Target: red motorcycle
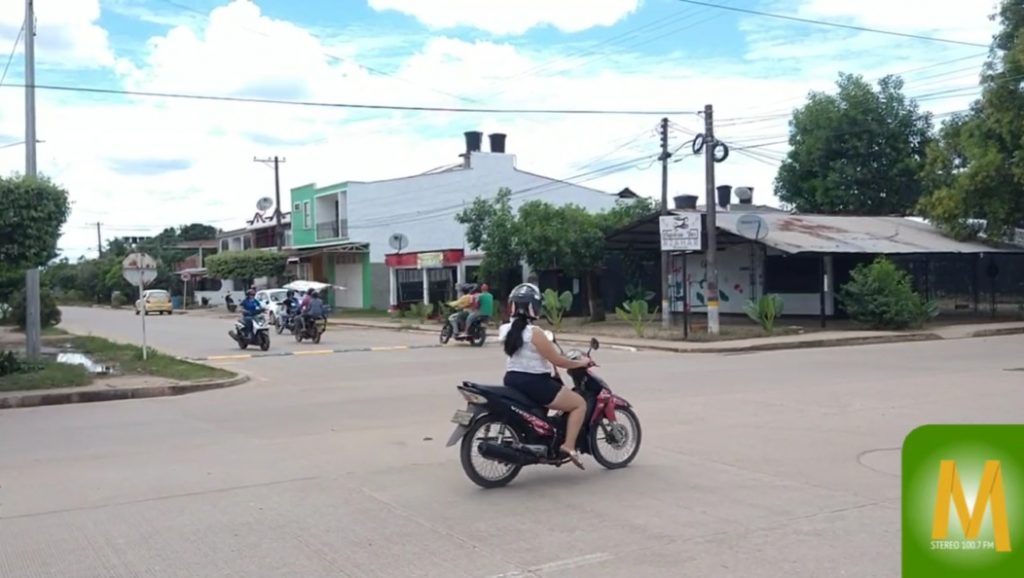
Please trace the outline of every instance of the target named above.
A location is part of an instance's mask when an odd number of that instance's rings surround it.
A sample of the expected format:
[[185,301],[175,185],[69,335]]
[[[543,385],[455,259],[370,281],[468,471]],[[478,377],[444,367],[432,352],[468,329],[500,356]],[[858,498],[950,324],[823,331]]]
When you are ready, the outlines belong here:
[[[482,385],[467,381],[456,387],[467,402],[467,410],[457,410],[451,421],[458,424],[447,443],[448,448],[461,440],[461,463],[469,479],[483,488],[503,487],[516,478],[524,466],[539,464],[559,467],[570,462],[559,450],[565,438],[566,414],[539,406],[515,390],[502,386]],[[605,381],[586,368],[567,370],[573,381],[573,389],[587,401],[587,413],[577,443],[577,451],[592,455],[599,464],[608,469],[621,469],[633,461],[640,449],[641,431],[639,420],[630,403],[612,392]],[[600,348],[600,343],[593,338],[586,354],[575,349],[564,354],[571,359],[578,359]],[[561,378],[556,369],[554,378],[561,383]],[[550,332],[546,332],[555,344],[561,349]]]

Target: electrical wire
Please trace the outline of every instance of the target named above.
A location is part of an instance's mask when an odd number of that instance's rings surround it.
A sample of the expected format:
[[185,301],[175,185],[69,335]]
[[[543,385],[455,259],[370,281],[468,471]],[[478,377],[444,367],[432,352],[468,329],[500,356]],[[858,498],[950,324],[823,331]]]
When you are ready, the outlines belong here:
[[[259,98],[190,94],[170,92],[141,91],[55,85],[44,85],[36,84],[34,89],[114,95],[164,98],[209,101],[330,108],[427,112],[464,113],[578,115],[628,115],[636,116],[693,114],[693,111],[668,110],[664,111],[642,110],[593,109],[524,109],[502,108],[480,108],[370,104],[338,103],[307,101],[295,101]],[[26,84],[8,84],[7,87],[27,88]]]
[[696,0],[676,0],[682,3],[748,14],[828,27],[839,28],[864,32],[921,40],[968,46],[988,48],[988,44],[983,44],[944,38],[907,33],[838,23],[759,11],[730,6],[718,5]]
[[24,23],[20,28],[11,50],[2,74],[0,77],[0,86],[3,86],[14,57],[18,46],[22,38],[25,28]]

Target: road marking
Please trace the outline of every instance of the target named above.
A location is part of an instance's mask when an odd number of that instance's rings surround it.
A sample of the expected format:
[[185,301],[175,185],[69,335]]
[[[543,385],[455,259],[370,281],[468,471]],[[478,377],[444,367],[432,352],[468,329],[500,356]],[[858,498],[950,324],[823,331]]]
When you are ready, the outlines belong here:
[[392,351],[405,350],[409,349],[409,346],[382,346],[380,347],[373,347],[369,348],[369,351],[375,351],[373,352],[382,351]]
[[244,359],[248,359],[252,357],[252,354],[238,354],[234,355],[229,355],[211,356],[203,358],[187,358],[185,359],[206,360],[214,361],[217,360],[227,360]]
[[291,354],[298,356],[301,355],[319,355],[330,354],[336,352],[333,350],[311,350],[309,351],[297,351]]
[[586,555],[548,563],[528,568],[524,570],[516,571],[495,575],[489,578],[525,578],[539,575],[545,573],[554,571],[565,570],[598,563],[612,559],[613,555],[606,553],[596,553],[594,554]]
[[403,351],[417,349],[430,349],[443,347],[439,344],[431,344],[429,345],[394,346],[363,347],[338,349],[310,350],[252,353],[228,355],[219,355],[200,357],[180,357],[179,359],[190,361],[210,361],[245,360],[257,358],[337,354],[351,353],[374,352]]

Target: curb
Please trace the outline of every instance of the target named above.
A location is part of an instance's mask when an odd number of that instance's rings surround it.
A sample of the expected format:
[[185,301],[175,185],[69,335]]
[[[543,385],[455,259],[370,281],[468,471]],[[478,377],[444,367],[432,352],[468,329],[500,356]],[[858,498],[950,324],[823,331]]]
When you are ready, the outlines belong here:
[[250,376],[239,373],[236,377],[219,381],[189,382],[163,386],[154,386],[117,389],[73,391],[54,393],[35,393],[0,396],[0,410],[41,406],[72,404],[175,396],[236,386],[250,381]]
[[976,338],[993,337],[1013,335],[1024,334],[1024,327],[1011,327],[1007,328],[989,329],[979,330],[971,333],[970,338]]
[[338,349],[329,349],[259,353],[252,353],[217,355],[202,357],[181,357],[177,359],[191,362],[214,361],[224,361],[273,357],[306,356],[351,353],[395,351],[421,349],[430,349],[443,347],[439,344],[432,344],[428,345],[392,346],[363,347]]

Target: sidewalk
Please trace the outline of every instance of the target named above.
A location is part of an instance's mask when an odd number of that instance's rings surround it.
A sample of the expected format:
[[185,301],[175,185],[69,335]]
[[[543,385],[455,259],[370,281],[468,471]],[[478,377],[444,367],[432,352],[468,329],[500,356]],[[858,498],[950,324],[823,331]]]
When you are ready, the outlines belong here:
[[[1024,334],[1024,322],[1004,322],[998,323],[940,326],[917,331],[831,331],[809,332],[804,334],[702,342],[671,341],[596,335],[602,345],[635,350],[656,350],[683,353],[716,353],[826,347],[984,337],[1003,335]],[[358,327],[423,332],[439,334],[441,326],[434,324],[395,323],[390,321],[339,317],[330,319],[332,324]],[[561,333],[557,336],[560,342],[587,343],[592,336],[572,333]]]
[[122,376],[98,378],[91,384],[79,387],[0,392],[0,410],[6,409],[53,405],[174,396],[235,386],[245,383],[250,379],[248,375],[239,373],[235,378],[183,382],[149,376]]

